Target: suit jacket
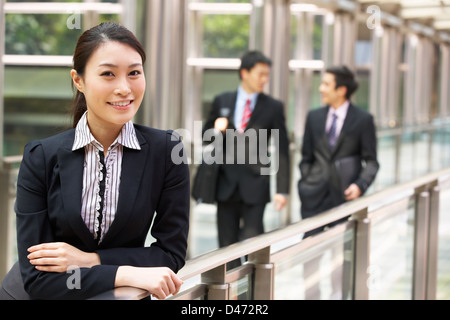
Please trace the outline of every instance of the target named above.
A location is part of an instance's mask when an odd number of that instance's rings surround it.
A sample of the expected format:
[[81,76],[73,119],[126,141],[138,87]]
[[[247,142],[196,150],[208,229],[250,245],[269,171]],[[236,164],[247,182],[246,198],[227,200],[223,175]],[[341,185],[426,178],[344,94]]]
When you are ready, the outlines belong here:
[[[261,174],[261,169],[268,169],[270,165],[267,160],[269,153],[260,146],[269,146],[272,130],[278,130],[278,138],[275,144],[278,166],[276,191],[280,193],[289,194],[289,143],[285,124],[284,107],[281,102],[262,93],[258,95],[257,101],[244,133],[249,133],[249,130],[254,129],[251,133],[256,133],[255,140],[245,143],[243,149],[238,146],[238,139],[232,137],[234,141],[227,141],[227,134],[223,134],[223,163],[220,167],[218,177],[216,197],[218,201],[228,201],[238,187],[242,201],[252,205],[270,202],[270,175]],[[237,130],[233,122],[237,95],[237,91],[222,94],[216,97],[213,102],[211,111],[204,127],[204,131],[213,128],[215,120],[225,114],[229,121],[228,129]],[[238,163],[243,155],[245,151],[245,163]],[[258,158],[254,163],[249,162],[250,157]],[[266,129],[267,135],[260,129]],[[234,153],[234,158],[229,156]]]
[[[329,107],[324,107],[309,112],[306,121],[300,166],[301,177],[298,186],[302,209],[302,218],[309,217],[345,202],[344,191],[349,184],[356,183],[364,194],[373,181],[380,166],[377,160],[377,143],[375,125],[371,114],[350,104],[339,138],[334,149],[330,148],[325,130],[327,115]],[[353,171],[357,171],[354,177],[345,177]],[[342,161],[344,167],[338,169],[336,165]],[[363,164],[361,167],[354,161],[355,159]],[[347,184],[343,186],[342,180],[346,180]],[[351,169],[347,166],[356,166]]]
[[[75,129],[70,130],[50,138],[30,143],[25,147],[23,159],[18,176],[16,209],[19,262],[25,288],[32,298],[45,299],[83,299],[114,288],[115,277],[118,266],[127,265],[142,267],[167,266],[176,272],[184,265],[187,243],[189,212],[189,174],[187,162],[177,165],[172,160],[172,150],[179,149],[179,137],[172,133],[135,125],[137,137],[141,146],[141,150],[124,149],[118,205],[115,219],[101,243],[97,245],[81,217],[81,201],[84,158],[84,149],[72,151]],[[27,247],[46,242],[66,242],[86,252],[97,252],[102,264],[91,268],[80,268],[81,289],[70,290],[67,284],[72,273],[52,273],[36,271],[27,258]],[[152,235],[156,240],[150,247],[143,247],[152,222]]]

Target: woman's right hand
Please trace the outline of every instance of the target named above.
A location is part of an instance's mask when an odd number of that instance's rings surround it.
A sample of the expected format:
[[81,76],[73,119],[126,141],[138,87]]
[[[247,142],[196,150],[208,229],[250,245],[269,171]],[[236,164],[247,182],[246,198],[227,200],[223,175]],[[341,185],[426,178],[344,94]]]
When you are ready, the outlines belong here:
[[120,266],[117,271],[115,283],[115,287],[129,286],[143,289],[149,292],[158,299],[164,299],[170,295],[175,295],[178,293],[183,282],[172,270],[166,267],[151,267],[147,268],[126,266]]

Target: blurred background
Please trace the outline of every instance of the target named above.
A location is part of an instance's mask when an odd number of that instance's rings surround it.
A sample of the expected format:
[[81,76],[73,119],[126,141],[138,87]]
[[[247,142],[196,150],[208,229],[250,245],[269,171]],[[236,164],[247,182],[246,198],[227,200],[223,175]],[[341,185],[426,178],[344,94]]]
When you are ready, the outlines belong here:
[[[50,136],[68,128],[70,124],[68,113],[73,97],[70,74],[72,55],[77,40],[83,31],[103,21],[118,21],[134,32],[146,48],[148,58],[145,68],[147,83],[146,97],[134,122],[162,129],[185,129],[193,134],[183,137],[191,157],[202,150],[193,149],[195,121],[205,121],[214,96],[225,91],[236,89],[239,83],[238,70],[240,56],[249,49],[259,49],[273,60],[271,80],[265,91],[284,102],[287,123],[291,142],[292,186],[289,207],[280,213],[267,206],[265,218],[266,231],[278,229],[300,220],[300,205],[296,190],[299,175],[298,166],[305,119],[308,110],[320,107],[319,85],[322,73],[327,66],[345,64],[355,72],[360,85],[353,102],[374,115],[377,127],[381,169],[369,194],[450,166],[450,1],[426,0],[420,1],[388,0],[384,1],[354,0],[225,0],[219,1],[207,0],[25,1],[0,1],[0,141],[1,187],[0,198],[2,243],[0,250],[1,261],[8,265],[15,260],[13,207],[16,175],[24,145],[31,140]],[[214,205],[198,204],[192,202],[189,258],[217,249]],[[191,174],[195,174],[195,163],[191,163]]]

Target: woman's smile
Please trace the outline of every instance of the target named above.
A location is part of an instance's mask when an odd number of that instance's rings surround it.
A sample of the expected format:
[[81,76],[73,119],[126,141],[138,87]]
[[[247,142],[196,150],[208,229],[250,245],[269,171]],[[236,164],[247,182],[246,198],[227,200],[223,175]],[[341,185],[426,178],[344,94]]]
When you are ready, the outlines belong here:
[[127,110],[132,107],[134,100],[129,100],[125,101],[113,102],[108,102],[108,104],[112,106],[114,109],[121,110]]

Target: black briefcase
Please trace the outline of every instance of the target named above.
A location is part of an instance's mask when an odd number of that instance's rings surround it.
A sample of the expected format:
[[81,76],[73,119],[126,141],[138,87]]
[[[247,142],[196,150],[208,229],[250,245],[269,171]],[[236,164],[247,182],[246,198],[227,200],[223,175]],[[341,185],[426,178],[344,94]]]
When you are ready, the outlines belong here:
[[217,163],[209,164],[202,162],[198,167],[194,180],[192,188],[192,197],[199,203],[206,203],[211,204],[215,203],[216,199],[216,189],[219,166]]
[[360,173],[362,168],[361,159],[359,156],[351,156],[342,158],[335,161],[335,167],[340,179],[342,192],[348,188],[350,184],[354,183],[358,177]]

